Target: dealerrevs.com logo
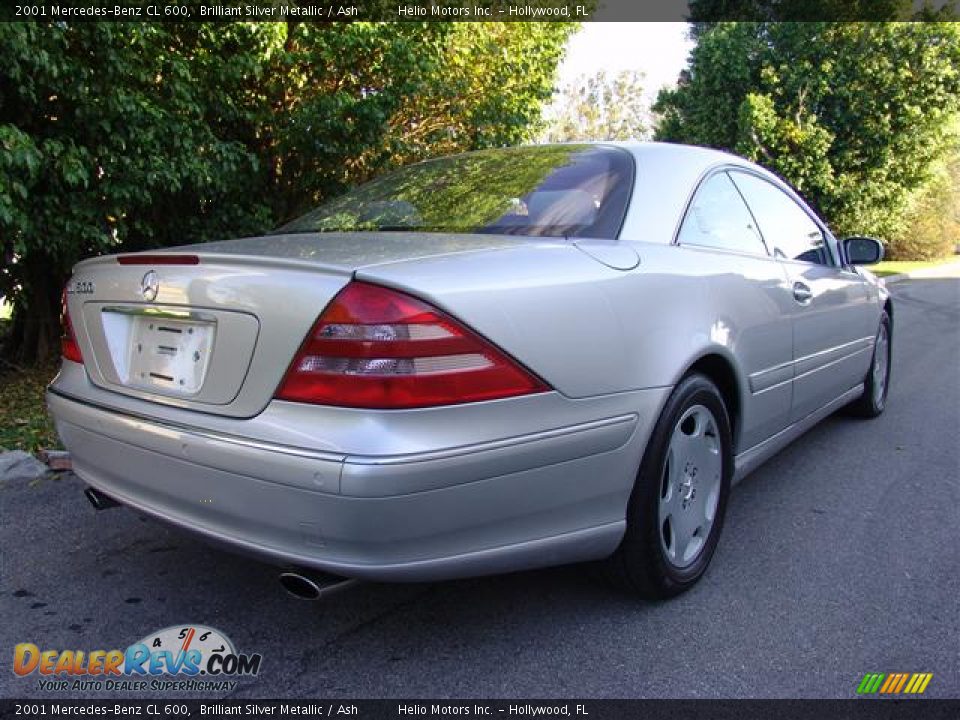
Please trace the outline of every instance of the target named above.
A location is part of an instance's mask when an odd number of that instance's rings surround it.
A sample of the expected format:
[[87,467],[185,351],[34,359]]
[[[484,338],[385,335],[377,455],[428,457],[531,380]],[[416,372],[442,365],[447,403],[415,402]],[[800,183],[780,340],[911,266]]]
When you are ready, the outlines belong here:
[[20,643],[14,647],[13,672],[20,677],[37,676],[39,690],[54,691],[66,690],[147,691],[230,691],[236,686],[238,677],[256,676],[260,671],[262,655],[238,653],[229,638],[217,629],[195,624],[168,627],[147,636],[123,650],[72,650],[42,649],[35,643]]

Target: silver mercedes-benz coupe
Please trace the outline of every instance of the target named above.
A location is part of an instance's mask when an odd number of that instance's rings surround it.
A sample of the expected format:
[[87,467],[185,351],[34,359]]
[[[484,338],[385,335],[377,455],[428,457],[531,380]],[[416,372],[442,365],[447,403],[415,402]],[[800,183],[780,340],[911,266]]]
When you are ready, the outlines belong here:
[[90,500],[100,508],[119,503],[287,568],[283,581],[293,593],[315,596],[346,578],[405,581],[453,578],[598,559],[611,577],[642,597],[667,597],[687,589],[702,576],[717,546],[731,485],[828,414],[845,407],[865,417],[881,414],[887,398],[894,313],[889,295],[877,278],[855,266],[879,261],[883,249],[873,238],[838,239],[785,182],[750,162],[720,152],[678,145],[609,143],[488,150],[424,162],[381,177],[323,205],[269,235],[79,262],[64,294],[63,368],[48,390],[49,407]]

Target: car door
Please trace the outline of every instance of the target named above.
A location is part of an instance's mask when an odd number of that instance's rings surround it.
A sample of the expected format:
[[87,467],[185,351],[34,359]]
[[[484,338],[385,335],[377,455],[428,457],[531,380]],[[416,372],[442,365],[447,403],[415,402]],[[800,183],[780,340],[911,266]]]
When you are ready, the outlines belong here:
[[780,431],[789,424],[791,401],[792,332],[790,327],[791,299],[782,266],[771,257],[742,198],[724,169],[719,169],[700,183],[688,207],[675,241],[687,254],[682,263],[686,272],[698,274],[707,279],[715,312],[710,339],[732,349],[742,376],[744,402],[737,434],[737,452],[749,449]]
[[835,240],[813,214],[785,190],[759,175],[745,171],[732,171],[731,175],[755,217],[765,241],[773,255],[785,267],[792,294],[791,316],[793,335],[793,397],[791,420],[795,422],[824,406],[863,380],[869,365],[871,348],[876,330],[875,309],[866,283],[856,272],[841,266]]

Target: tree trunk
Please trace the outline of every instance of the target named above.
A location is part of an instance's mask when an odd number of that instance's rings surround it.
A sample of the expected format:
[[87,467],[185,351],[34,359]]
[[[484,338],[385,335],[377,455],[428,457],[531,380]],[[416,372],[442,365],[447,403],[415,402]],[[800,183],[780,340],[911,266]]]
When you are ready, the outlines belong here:
[[4,344],[3,353],[7,359],[17,365],[30,367],[44,364],[56,359],[59,349],[60,323],[60,293],[63,279],[53,263],[46,263],[47,258],[25,259],[23,290],[18,298],[14,298],[11,330]]

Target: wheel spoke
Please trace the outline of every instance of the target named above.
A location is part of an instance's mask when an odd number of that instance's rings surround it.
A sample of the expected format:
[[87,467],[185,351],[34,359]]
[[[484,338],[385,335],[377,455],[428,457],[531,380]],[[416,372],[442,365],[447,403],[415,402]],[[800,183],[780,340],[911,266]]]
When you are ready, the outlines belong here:
[[704,533],[708,533],[714,521],[719,495],[719,479],[715,486],[710,488],[704,487],[705,491],[697,509],[698,522],[703,529]]
[[669,449],[675,462],[675,472],[682,472],[685,463],[689,458],[691,451],[691,443],[689,437],[678,429],[674,433],[671,439]]
[[692,409],[690,416],[694,422],[692,432],[686,434],[692,439],[699,439],[703,434],[705,426],[704,410],[698,407]]
[[666,497],[661,499],[661,511],[664,518],[676,513],[681,509],[681,494],[678,490],[676,480],[669,480],[671,486]]
[[690,547],[694,539],[693,535],[698,526],[696,522],[695,511],[692,507],[681,514],[678,520],[675,524],[676,528],[676,560],[679,565],[687,564],[690,559]]
[[659,531],[661,535],[661,541],[667,554],[674,560],[676,546],[673,527],[676,523],[675,519],[681,507],[677,471],[678,465],[676,461],[677,453],[672,446],[668,450],[667,462],[664,471],[664,475],[661,479],[660,505],[658,514],[659,520]]

